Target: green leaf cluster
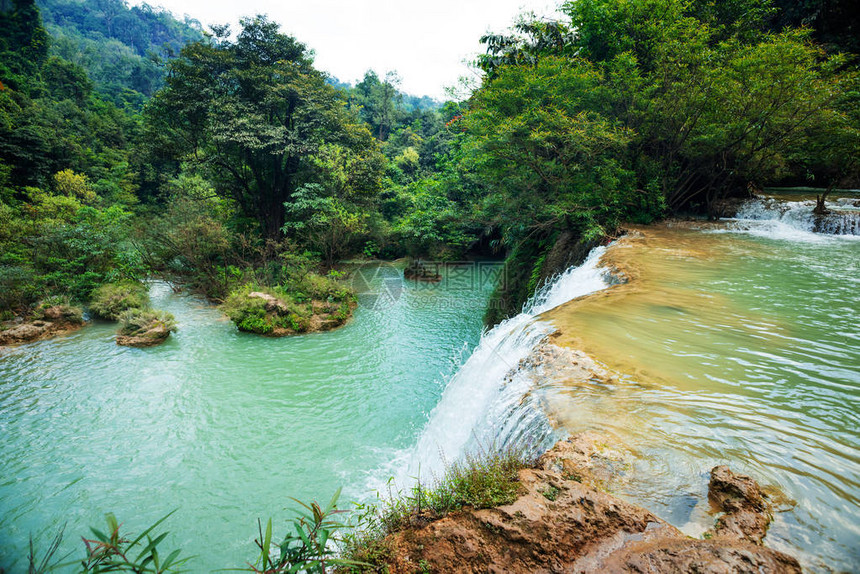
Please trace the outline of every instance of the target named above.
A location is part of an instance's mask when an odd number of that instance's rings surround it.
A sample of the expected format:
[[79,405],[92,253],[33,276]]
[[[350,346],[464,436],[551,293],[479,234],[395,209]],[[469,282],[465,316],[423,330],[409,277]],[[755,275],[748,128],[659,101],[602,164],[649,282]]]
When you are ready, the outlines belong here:
[[[682,0],[581,0],[564,4],[565,18],[551,24],[525,20],[514,35],[485,37],[489,53],[477,62],[488,74],[472,97],[464,121],[469,138],[467,146],[478,169],[499,190],[486,199],[485,208],[511,237],[521,237],[539,227],[579,228],[586,237],[601,235],[623,221],[647,221],[669,210],[709,211],[717,200],[729,194],[744,194],[749,186],[760,187],[813,174],[823,178],[858,178],[858,170],[849,150],[855,142],[856,75],[842,55],[826,52],[812,41],[809,30],[769,28],[775,10],[767,0],[741,0],[725,3],[699,3]],[[821,141],[843,142],[824,150]]]

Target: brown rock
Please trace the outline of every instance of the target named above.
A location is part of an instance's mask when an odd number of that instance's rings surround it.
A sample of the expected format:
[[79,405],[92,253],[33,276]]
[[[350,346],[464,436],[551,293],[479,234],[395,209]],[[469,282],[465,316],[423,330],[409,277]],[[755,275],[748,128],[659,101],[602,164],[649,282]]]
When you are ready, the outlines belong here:
[[699,540],[679,538],[674,540],[664,539],[651,542],[639,542],[632,544],[622,552],[616,553],[603,563],[602,570],[591,571],[674,574],[696,573],[701,574],[759,574],[765,572],[785,574],[800,574],[802,570],[795,559],[785,554],[769,549],[753,546],[747,546],[734,541],[724,540]]
[[744,540],[757,544],[761,544],[772,518],[770,507],[765,498],[759,485],[749,476],[734,473],[725,465],[712,468],[708,494],[709,499],[716,509],[726,514],[718,518],[714,531],[715,536]]
[[[559,443],[541,458],[535,468],[520,470],[521,496],[511,505],[481,510],[465,509],[432,522],[416,521],[412,528],[390,535],[380,545],[386,549],[386,563],[391,574],[405,574],[428,569],[433,572],[511,572],[515,573],[550,572],[592,573],[616,572],[787,573],[801,572],[799,565],[791,556],[741,540],[731,540],[727,536],[709,540],[692,540],[648,511],[623,501],[595,488],[613,457],[607,455],[607,448],[598,435],[587,433]],[[744,480],[738,484],[753,499],[754,490]]]
[[139,348],[155,346],[160,344],[167,340],[170,335],[170,330],[161,325],[159,325],[141,333],[134,335],[122,335],[118,334],[116,337],[116,344],[123,346],[137,347]]
[[45,334],[46,330],[50,327],[50,323],[41,322],[43,325],[36,325],[32,323],[25,323],[15,327],[0,332],[0,344],[8,344],[24,342],[36,340]]

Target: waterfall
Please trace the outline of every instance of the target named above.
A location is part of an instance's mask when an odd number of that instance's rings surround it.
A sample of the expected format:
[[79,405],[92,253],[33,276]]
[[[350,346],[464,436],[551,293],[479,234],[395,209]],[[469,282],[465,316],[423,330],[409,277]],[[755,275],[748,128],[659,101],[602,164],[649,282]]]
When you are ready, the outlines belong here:
[[816,201],[790,201],[767,197],[751,199],[742,205],[735,218],[737,228],[745,231],[765,233],[772,237],[793,239],[800,235],[816,233],[832,235],[860,235],[860,211],[857,198],[839,198],[828,202],[829,214],[818,216],[813,213]]
[[608,286],[610,281],[607,271],[598,265],[606,247],[594,248],[581,265],[572,267],[545,284],[525,305],[521,313],[484,332],[477,347],[448,383],[438,404],[432,412],[418,439],[417,444],[400,458],[396,482],[401,485],[407,484],[420,474],[422,478],[440,474],[444,469],[444,460],[454,460],[475,448],[499,447],[527,441],[534,445],[551,438],[551,430],[545,416],[526,399],[531,386],[530,378],[523,373],[521,364],[552,331],[552,326],[535,318],[540,314],[575,298],[598,291]]

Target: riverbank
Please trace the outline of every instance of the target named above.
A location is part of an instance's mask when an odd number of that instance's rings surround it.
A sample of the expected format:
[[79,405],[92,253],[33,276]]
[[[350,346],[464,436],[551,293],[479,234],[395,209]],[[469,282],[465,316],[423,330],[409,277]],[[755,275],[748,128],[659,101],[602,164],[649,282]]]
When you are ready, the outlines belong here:
[[48,306],[39,306],[30,317],[20,317],[8,321],[0,322],[0,345],[9,345],[33,342],[70,333],[76,331],[84,326],[83,312],[80,308],[64,305],[50,305]]
[[700,539],[691,538],[650,512],[615,497],[604,490],[625,465],[622,455],[608,446],[606,437],[591,433],[583,433],[559,442],[539,459],[535,467],[518,471],[519,495],[513,503],[486,509],[465,508],[428,523],[425,515],[415,514],[409,527],[375,543],[376,556],[384,557],[374,567],[395,574],[421,572],[576,572],[580,573],[633,572],[687,573],[695,571],[749,573],[798,573],[802,571],[796,558],[760,545],[772,516],[769,501],[756,482],[749,477],[736,474],[723,465],[710,472],[709,493],[716,519],[713,528]]

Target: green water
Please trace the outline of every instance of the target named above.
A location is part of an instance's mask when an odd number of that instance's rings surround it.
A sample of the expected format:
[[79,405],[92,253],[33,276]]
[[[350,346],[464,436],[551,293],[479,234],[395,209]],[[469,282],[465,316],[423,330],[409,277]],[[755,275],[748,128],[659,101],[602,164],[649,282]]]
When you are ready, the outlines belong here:
[[[481,320],[493,274],[454,269],[444,283],[393,289],[396,299],[372,309],[360,306],[352,323],[335,332],[271,340],[238,333],[215,309],[157,285],[153,303],[176,314],[181,330],[162,347],[145,350],[118,348],[112,341],[114,325],[95,325],[64,338],[0,350],[0,546],[5,552],[0,565],[20,569],[29,532],[43,542],[65,521],[72,541],[108,509],[136,531],[175,508],[168,545],[198,555],[192,571],[237,566],[254,557],[255,518],[273,516],[282,534],[290,497],[326,499],[343,484],[346,500],[364,497],[387,477],[427,467],[440,450],[454,457],[469,436],[512,436],[541,441],[554,434],[597,429],[630,455],[612,491],[644,506],[696,537],[713,524],[706,497],[709,470],[724,463],[782,491],[766,544],[799,557],[807,569],[818,572],[860,571],[860,239],[812,234],[781,219],[737,222],[738,230],[651,227],[643,241],[607,249],[607,263],[631,270],[632,281],[560,306],[539,316],[562,330],[555,342],[584,350],[618,375],[611,379],[576,380],[562,363],[533,369],[520,361],[540,344],[543,330],[530,328],[532,318],[522,314],[480,338]],[[595,256],[593,263],[559,279],[550,291],[558,303],[602,287]],[[543,412],[557,427],[549,430]]]
[[256,518],[275,517],[276,534],[283,534],[291,497],[328,500],[339,486],[345,486],[344,500],[366,495],[368,481],[383,470],[395,452],[412,445],[468,345],[477,343],[492,282],[462,267],[451,271],[440,285],[406,284],[396,301],[381,299],[375,310],[360,305],[351,323],[337,331],[274,340],[240,333],[217,310],[189,296],[175,295],[164,284],[153,287],[153,306],[174,313],[180,330],[163,345],[149,350],[118,347],[113,340],[114,324],[95,324],[69,336],[0,350],[0,567],[14,573],[25,569],[26,541],[31,532],[43,547],[59,525],[67,522],[65,547],[82,556],[80,538],[89,525],[102,526],[104,512],[112,510],[130,531],[139,531],[172,509],[179,509],[166,525],[172,533],[164,549],[179,547],[196,556],[191,571],[240,566],[255,557]]
[[708,471],[716,464],[726,464],[782,491],[766,544],[799,557],[807,569],[820,572],[860,570],[860,237],[814,235],[773,221],[739,224],[744,231],[645,230],[646,238],[616,250],[615,262],[635,264],[637,278],[628,285],[553,311],[553,322],[577,338],[569,343],[586,351],[619,375],[613,382],[567,380],[563,375],[539,382],[555,420],[567,431],[598,430],[629,448],[633,465],[614,490],[696,536],[714,523],[707,502]]

